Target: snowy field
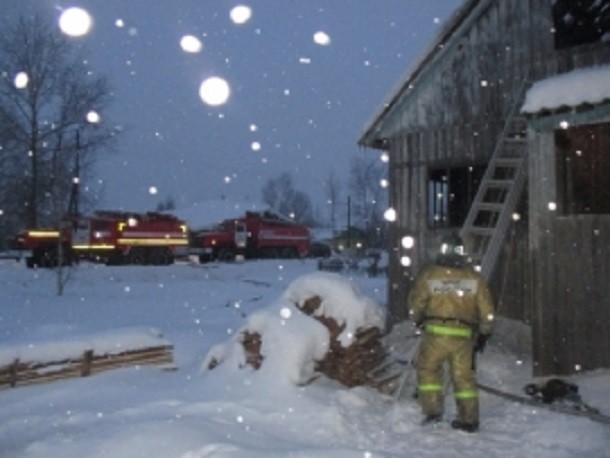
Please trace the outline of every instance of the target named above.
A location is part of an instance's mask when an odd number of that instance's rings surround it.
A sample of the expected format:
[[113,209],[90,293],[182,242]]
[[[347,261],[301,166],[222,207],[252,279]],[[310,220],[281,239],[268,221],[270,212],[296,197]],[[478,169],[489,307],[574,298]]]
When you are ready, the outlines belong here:
[[[445,421],[438,426],[421,428],[419,408],[408,395],[396,401],[370,388],[347,389],[323,377],[306,386],[296,386],[285,371],[294,361],[286,361],[258,371],[225,363],[210,372],[202,368],[210,349],[231,341],[250,318],[265,311],[282,310],[281,298],[295,279],[316,272],[316,260],[296,261],[255,261],[238,264],[191,265],[181,264],[165,267],[110,267],[85,264],[73,269],[63,297],[55,296],[55,277],[52,271],[26,269],[22,262],[0,261],[0,360],[17,356],[66,352],[65,342],[95,341],[106,346],[123,333],[133,332],[137,341],[141,329],[157,329],[174,347],[175,372],[148,365],[111,371],[86,377],[0,390],[0,457],[80,458],[123,457],[365,457],[610,457],[610,427],[584,418],[513,403],[481,393],[481,431],[475,435],[452,430],[449,425],[455,410],[451,399],[447,398]],[[528,334],[521,328],[503,324],[479,360],[479,381],[519,394],[531,378],[531,364],[524,350]],[[579,385],[583,399],[610,415],[610,371],[597,371],[570,378]],[[364,296],[384,305],[386,280],[355,274],[350,278]],[[278,322],[289,325],[297,317],[286,312]],[[299,345],[288,338],[284,346]]]

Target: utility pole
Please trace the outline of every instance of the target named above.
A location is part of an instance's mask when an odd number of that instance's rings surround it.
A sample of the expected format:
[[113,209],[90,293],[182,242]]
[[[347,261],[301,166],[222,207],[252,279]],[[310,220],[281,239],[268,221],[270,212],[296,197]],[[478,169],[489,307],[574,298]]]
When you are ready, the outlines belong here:
[[351,248],[351,236],[352,238],[351,229],[351,196],[348,196],[347,203],[347,249]]

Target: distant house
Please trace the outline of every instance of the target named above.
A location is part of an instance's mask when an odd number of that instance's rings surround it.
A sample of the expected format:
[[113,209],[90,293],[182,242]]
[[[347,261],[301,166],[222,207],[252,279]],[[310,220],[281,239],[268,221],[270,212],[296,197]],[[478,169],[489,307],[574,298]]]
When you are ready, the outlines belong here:
[[459,230],[475,263],[490,283],[501,315],[531,324],[535,375],[564,374],[610,366],[610,0],[466,0],[440,33],[427,54],[414,67],[366,127],[359,145],[389,152],[390,203],[397,215],[390,232],[389,304],[393,323],[406,319],[406,297],[413,277],[433,256],[440,238],[449,231]]

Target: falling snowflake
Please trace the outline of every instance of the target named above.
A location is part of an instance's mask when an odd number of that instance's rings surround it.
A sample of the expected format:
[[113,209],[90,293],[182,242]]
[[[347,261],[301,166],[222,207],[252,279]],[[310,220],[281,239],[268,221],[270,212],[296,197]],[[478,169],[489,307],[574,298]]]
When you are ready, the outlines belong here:
[[396,215],[396,210],[392,208],[388,208],[384,213],[384,219],[387,221],[392,222],[396,221],[397,213]]
[[411,264],[411,258],[408,256],[402,256],[400,260],[401,265],[404,267],[409,267]]
[[243,5],[239,5],[230,10],[230,17],[232,21],[236,24],[241,25],[247,23],[252,16],[252,12],[250,7]]
[[14,79],[14,83],[15,87],[19,89],[23,89],[26,88],[29,82],[29,78],[26,72],[20,72],[18,73],[17,73]]
[[410,249],[414,247],[415,243],[415,239],[411,236],[404,236],[401,240],[401,244],[403,248],[408,249]]
[[92,28],[93,21],[89,13],[84,9],[76,7],[72,7],[63,11],[59,20],[59,26],[63,33],[70,36],[77,37],[86,35]]
[[203,45],[201,41],[196,37],[192,35],[186,35],[181,38],[180,45],[183,51],[190,53],[198,53],[203,49]]
[[210,77],[202,82],[199,92],[201,99],[207,104],[213,106],[218,106],[226,103],[230,95],[230,87],[226,80],[219,77]]
[[329,35],[324,32],[320,31],[319,31],[314,34],[313,39],[315,43],[319,45],[326,46],[330,44],[331,42]]
[[92,110],[87,113],[86,118],[89,123],[94,123],[92,124],[99,123],[101,120],[100,115],[95,111]]

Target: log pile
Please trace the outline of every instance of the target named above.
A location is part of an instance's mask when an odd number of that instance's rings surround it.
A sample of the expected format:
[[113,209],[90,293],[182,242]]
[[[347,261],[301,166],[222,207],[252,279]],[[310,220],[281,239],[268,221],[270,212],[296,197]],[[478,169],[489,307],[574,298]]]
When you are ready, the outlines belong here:
[[242,344],[245,350],[246,364],[252,366],[256,370],[260,368],[264,359],[261,353],[262,341],[262,336],[257,332],[253,332],[245,331],[242,335]]
[[160,345],[162,346],[128,350],[123,352],[110,354],[96,354],[91,350],[85,349],[81,356],[77,358],[46,362],[22,361],[15,359],[11,364],[0,366],[0,389],[29,385],[76,377],[84,377],[109,370],[140,365],[158,365],[167,368],[173,368],[173,346],[169,345]]
[[320,322],[329,330],[330,336],[329,350],[323,359],[317,362],[316,367],[317,371],[332,379],[336,380],[347,387],[351,387],[364,385],[368,386],[379,387],[380,380],[375,378],[375,370],[382,365],[388,355],[386,350],[381,340],[381,330],[376,327],[358,329],[350,346],[343,346],[339,340],[339,336],[344,330],[345,325],[339,325],[335,319],[322,315],[314,314],[322,302],[320,297],[315,296],[297,305],[303,312]]
[[[344,347],[339,340],[340,334],[345,330],[345,325],[340,325],[334,318],[315,313],[322,303],[321,297],[314,296],[300,304],[295,304],[303,313],[318,321],[328,329],[330,337],[327,354],[323,358],[316,362],[316,373],[323,375],[335,380],[348,387],[360,386],[364,385],[384,390],[388,380],[385,376],[379,377],[377,369],[384,366],[388,353],[382,342],[381,330],[377,327],[363,328],[358,329],[350,345]],[[264,358],[261,352],[261,348],[264,336],[257,332],[244,330],[239,341],[243,347],[245,356],[245,364],[257,369],[263,364]],[[220,363],[216,359],[212,359],[207,369],[212,369]]]

